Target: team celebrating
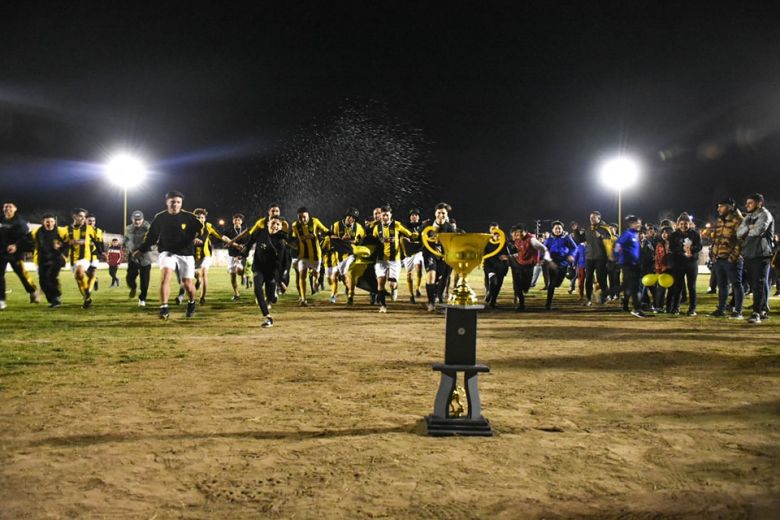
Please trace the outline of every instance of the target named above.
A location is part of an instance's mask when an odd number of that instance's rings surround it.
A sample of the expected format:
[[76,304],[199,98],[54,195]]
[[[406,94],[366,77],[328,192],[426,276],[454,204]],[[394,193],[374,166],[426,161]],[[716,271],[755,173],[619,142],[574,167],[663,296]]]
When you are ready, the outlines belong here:
[[[359,210],[349,207],[342,218],[328,226],[302,206],[292,224],[282,217],[279,204],[270,204],[265,215],[248,227],[243,214],[234,214],[229,229],[219,230],[208,222],[206,209],[183,210],[184,194],[173,190],[165,195],[166,208],[148,222],[141,211],[134,211],[121,243],[116,237],[107,245],[94,215],[81,208],[72,209],[72,223],[60,227],[54,214],[44,214],[39,226],[31,231],[12,201],[4,203],[0,237],[0,311],[6,308],[5,272],[8,265],[19,278],[32,303],[39,303],[39,288],[24,267],[24,256],[30,252],[38,271],[40,290],[53,309],[62,306],[59,272],[69,264],[86,309],[92,307],[94,291],[98,290],[97,270],[102,259],[108,263],[112,288],[121,285],[116,271],[124,259],[127,263],[126,284],[139,306],[146,307],[154,247],[161,272],[159,317],[168,320],[173,279],[180,286],[174,304],[186,303],[185,317],[193,317],[197,304],[205,305],[214,246],[220,244],[228,249],[228,268],[234,301],[240,301],[242,288],[252,288],[266,328],[274,325],[271,308],[288,289],[293,274],[300,307],[309,306],[308,296],[329,285],[331,305],[338,302],[340,282],[343,286],[346,306],[354,305],[356,288],[364,289],[382,314],[388,312],[388,300],[396,302],[403,268],[410,302],[417,303],[425,279],[425,307],[432,312],[447,299],[453,271],[443,259],[422,246],[422,232],[431,226],[430,245],[443,252],[435,234],[461,232],[451,215],[452,209],[447,203],[436,204],[431,219],[424,220],[420,210],[412,209],[405,224],[395,218],[390,204],[378,207],[361,223]],[[562,221],[552,221],[551,232],[538,236],[523,224],[512,225],[505,249],[484,261],[485,305],[495,309],[505,276],[511,271],[515,311],[526,311],[526,295],[542,276],[546,293],[545,310],[552,311],[556,290],[566,283],[569,295],[577,291],[583,306],[621,302],[623,310],[641,319],[661,312],[677,316],[687,301],[687,316],[697,316],[697,279],[704,242],[709,242],[710,292],[718,292],[717,308],[710,317],[742,319],[746,295],[753,294],[749,323],[758,323],[769,318],[770,284],[776,284],[780,295],[780,256],[774,221],[761,193],[747,195],[744,214],[728,196],[717,203],[718,220],[700,231],[687,213],[655,225],[630,214],[624,219],[625,231],[618,233],[619,226],[605,223],[598,211],[591,212],[585,227],[573,221],[566,232]],[[498,237],[498,223],[492,223],[488,231]]]

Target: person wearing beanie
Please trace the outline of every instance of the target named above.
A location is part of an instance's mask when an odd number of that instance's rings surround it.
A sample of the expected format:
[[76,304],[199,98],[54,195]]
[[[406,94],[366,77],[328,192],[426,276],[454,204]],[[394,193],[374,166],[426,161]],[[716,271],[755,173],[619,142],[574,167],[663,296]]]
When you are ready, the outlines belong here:
[[629,313],[629,301],[633,306],[632,315],[641,318],[647,317],[641,309],[640,301],[641,271],[640,259],[641,247],[639,233],[642,224],[640,219],[632,214],[626,217],[627,229],[620,235],[615,244],[615,251],[616,263],[622,271],[624,292],[623,301],[623,310]]
[[746,200],[747,214],[737,229],[737,237],[741,242],[741,251],[745,261],[745,269],[748,275],[753,293],[753,309],[749,323],[759,323],[768,318],[769,279],[768,275],[770,262],[773,252],[773,245],[775,224],[772,215],[764,206],[764,197],[757,192],[748,196]]
[[693,222],[688,213],[684,212],[677,218],[677,229],[670,235],[670,251],[672,263],[672,273],[674,277],[674,284],[672,288],[672,300],[671,311],[674,316],[679,315],[683,287],[687,287],[689,307],[687,312],[688,316],[696,316],[697,299],[696,286],[696,281],[698,273],[698,258],[702,247],[701,236],[693,227]]
[[741,244],[737,237],[737,230],[743,219],[741,213],[736,209],[734,200],[729,197],[720,200],[717,205],[718,217],[712,230],[712,243],[710,251],[718,289],[718,304],[716,310],[710,316],[715,317],[726,317],[726,303],[731,290],[734,295],[734,306],[730,317],[734,319],[742,319],[742,312],[744,296],[743,285],[743,260],[741,254]]

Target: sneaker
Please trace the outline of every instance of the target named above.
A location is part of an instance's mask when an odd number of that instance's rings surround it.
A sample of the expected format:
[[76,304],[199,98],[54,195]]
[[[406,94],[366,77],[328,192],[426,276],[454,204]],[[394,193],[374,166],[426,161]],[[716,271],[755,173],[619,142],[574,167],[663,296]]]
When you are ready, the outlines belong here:
[[330,297],[330,302],[331,304],[335,304],[337,299],[335,294]]
[[761,323],[761,319],[760,314],[756,313],[752,313],[751,317],[748,319],[748,323],[755,324]]
[[160,319],[164,320],[168,320],[169,318],[169,309],[168,305],[165,305],[160,307]]
[[735,311],[730,314],[729,319],[741,320],[745,318],[744,317],[741,312]]
[[636,317],[639,318],[646,318],[647,316],[643,311],[639,310],[635,310],[630,312],[631,315]]
[[709,314],[710,317],[717,318],[721,318],[726,316],[725,312],[719,309]]
[[139,300],[138,302],[138,306],[140,307],[144,307],[146,306],[146,302],[143,300]]
[[187,303],[187,307],[185,315],[186,318],[189,318],[193,316],[195,312],[196,306],[195,300]]
[[681,315],[679,310],[672,310],[670,313],[671,315],[676,317]]
[[36,290],[29,294],[30,303],[33,304],[38,304],[40,301],[40,297],[38,291]]
[[91,307],[93,302],[91,298],[92,297],[87,297],[84,301],[82,305],[83,310],[84,309],[87,309]]
[[265,320],[261,326],[263,328],[268,328],[273,327],[273,319],[271,316],[267,316]]
[[231,299],[231,301],[235,302],[240,301],[240,295],[233,295]]
[[586,300],[583,305],[583,306],[588,307],[592,307],[593,303],[591,300]]
[[129,294],[129,299],[133,299],[136,295],[136,288],[131,288]]
[[716,294],[717,291],[714,289],[710,289],[704,294]]
[[308,304],[307,300],[303,299],[300,299],[299,302],[299,306],[304,307],[308,307]]
[[180,294],[175,298],[175,302],[178,306],[179,305],[184,301],[184,296]]
[[62,305],[60,300],[59,299],[55,299],[55,300],[47,306],[51,309],[60,308],[61,306]]
[[769,320],[769,315],[767,311],[764,311],[760,313],[760,316],[763,322]]
[[692,317],[693,317],[697,316],[697,312],[693,309],[691,309],[687,312],[687,316]]
[[387,307],[384,305],[380,305],[379,309],[379,313],[386,313],[387,311]]

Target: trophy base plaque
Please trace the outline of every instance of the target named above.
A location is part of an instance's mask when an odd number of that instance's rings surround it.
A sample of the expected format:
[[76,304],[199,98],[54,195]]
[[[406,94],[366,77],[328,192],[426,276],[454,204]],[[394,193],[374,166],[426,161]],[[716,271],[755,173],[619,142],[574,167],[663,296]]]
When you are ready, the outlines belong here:
[[425,417],[425,421],[428,435],[436,437],[439,436],[492,436],[492,430],[489,421],[481,416],[477,419],[459,418],[449,418],[443,419],[430,415]]

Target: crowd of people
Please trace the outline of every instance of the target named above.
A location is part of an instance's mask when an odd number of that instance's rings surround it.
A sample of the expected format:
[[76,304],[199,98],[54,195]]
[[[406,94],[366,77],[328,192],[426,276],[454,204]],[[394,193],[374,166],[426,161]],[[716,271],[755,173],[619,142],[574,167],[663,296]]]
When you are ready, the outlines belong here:
[[[411,304],[423,297],[428,312],[447,301],[453,270],[444,260],[423,247],[422,232],[431,225],[430,243],[441,253],[436,233],[460,233],[447,203],[437,204],[430,219],[424,219],[421,210],[412,208],[405,223],[396,219],[390,205],[379,206],[361,223],[358,209],[349,207],[342,218],[328,226],[304,207],[297,208],[295,221],[283,219],[279,204],[270,204],[265,215],[248,227],[244,214],[234,214],[228,229],[218,229],[208,222],[206,209],[183,210],[184,194],[174,190],[165,195],[166,208],[148,222],[141,211],[134,211],[122,239],[114,238],[107,244],[94,215],[79,207],[72,210],[72,222],[61,227],[52,213],[44,215],[39,226],[31,231],[13,202],[4,202],[0,236],[0,311],[6,308],[5,272],[8,264],[19,278],[32,303],[38,303],[41,291],[53,309],[62,306],[59,272],[69,263],[85,309],[92,307],[94,292],[98,289],[97,270],[101,261],[108,263],[112,287],[119,287],[118,267],[127,262],[126,282],[130,297],[146,307],[153,259],[151,249],[156,248],[161,273],[159,317],[169,319],[169,302],[186,305],[185,317],[194,316],[197,303],[206,304],[209,271],[215,246],[227,247],[233,301],[240,301],[242,288],[252,288],[263,318],[263,327],[274,326],[271,308],[288,289],[293,274],[300,307],[309,305],[309,295],[329,287],[331,304],[337,304],[342,282],[346,305],[353,305],[356,287],[367,291],[370,303],[386,314],[389,302],[396,301],[403,269]],[[622,234],[618,225],[605,223],[599,211],[592,211],[585,225],[553,221],[550,230],[539,237],[523,224],[513,225],[501,252],[484,260],[485,306],[496,308],[505,277],[511,272],[515,311],[526,311],[526,293],[543,278],[546,295],[544,309],[552,312],[556,289],[564,287],[585,306],[621,302],[623,310],[641,319],[661,312],[679,316],[685,302],[687,316],[697,316],[697,279],[703,244],[702,233],[687,213],[655,225],[632,215],[626,216]],[[718,219],[703,231],[709,247],[710,289],[718,294],[718,305],[711,317],[742,319],[746,296],[752,294],[749,323],[768,319],[771,283],[775,283],[780,294],[778,241],[773,218],[759,193],[746,197],[744,214],[730,197],[717,202]],[[31,254],[38,269],[39,288],[23,265],[26,254]],[[488,229],[497,241],[501,231],[495,222]],[[177,297],[170,298],[174,279],[179,287]]]

